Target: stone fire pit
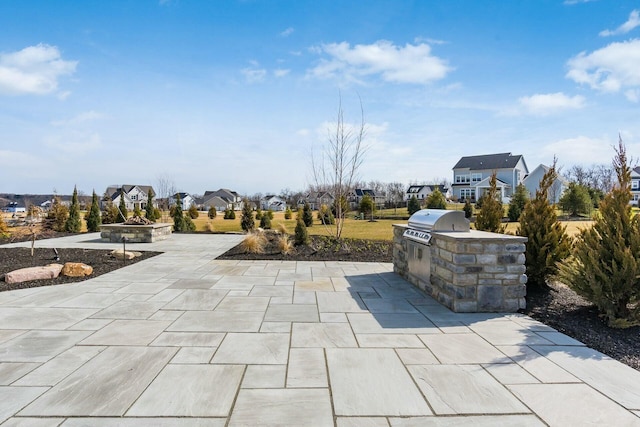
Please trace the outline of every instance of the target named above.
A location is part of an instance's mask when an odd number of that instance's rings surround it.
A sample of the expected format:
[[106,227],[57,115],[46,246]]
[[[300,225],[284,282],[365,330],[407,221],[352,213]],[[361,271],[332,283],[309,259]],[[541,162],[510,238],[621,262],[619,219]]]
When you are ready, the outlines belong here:
[[173,224],[169,223],[151,223],[143,218],[136,219],[135,217],[128,220],[128,223],[116,224],[105,224],[100,226],[101,234],[101,239],[106,242],[118,243],[122,241],[122,237],[126,238],[126,241],[132,243],[151,243],[169,238],[172,232],[172,228]]

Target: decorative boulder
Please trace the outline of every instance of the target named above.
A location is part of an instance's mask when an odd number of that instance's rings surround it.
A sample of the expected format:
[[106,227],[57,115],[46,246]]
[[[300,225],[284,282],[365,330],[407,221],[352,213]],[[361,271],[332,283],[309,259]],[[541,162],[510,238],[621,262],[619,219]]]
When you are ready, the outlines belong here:
[[93,272],[93,268],[90,266],[82,263],[68,262],[64,264],[61,273],[62,275],[72,277],[82,277],[91,275]]
[[50,264],[45,266],[33,267],[25,268],[6,273],[4,279],[6,283],[19,283],[29,281],[49,279],[53,279],[58,277],[63,267],[61,264]]
[[128,251],[123,251],[122,249],[118,249],[111,252],[111,254],[114,258],[122,260],[124,259],[126,260],[130,260],[136,257],[136,253]]

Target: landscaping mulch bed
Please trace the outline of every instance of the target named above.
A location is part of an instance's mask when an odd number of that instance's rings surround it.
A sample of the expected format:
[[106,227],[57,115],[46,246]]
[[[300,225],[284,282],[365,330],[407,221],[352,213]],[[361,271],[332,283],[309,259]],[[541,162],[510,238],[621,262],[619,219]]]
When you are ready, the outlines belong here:
[[[541,293],[530,293],[527,297],[527,308],[522,312],[574,338],[599,351],[640,371],[640,326],[624,329],[609,328],[593,306],[564,285],[552,284],[549,292]],[[372,241],[353,239],[344,239],[341,243],[327,237],[317,236],[310,236],[311,241],[309,245],[297,247],[288,255],[281,254],[276,246],[276,237],[274,233],[266,233],[270,236],[262,254],[247,254],[236,246],[217,259],[266,260],[317,261],[392,262],[392,243],[384,241]],[[52,249],[36,248],[34,257],[31,257],[30,248],[5,248],[1,244],[9,242],[0,240],[0,275],[17,268],[44,265],[53,262],[54,253]],[[91,265],[94,269],[93,277],[121,268],[125,264],[109,256],[110,250],[59,249],[60,261],[81,262]],[[43,286],[82,281],[84,278],[71,278],[62,276],[57,279],[19,284],[12,289],[37,286]],[[158,254],[157,252],[143,252],[141,257],[126,262],[128,265]],[[4,282],[0,280],[0,291],[9,289]],[[59,237],[67,234],[54,233],[49,237]]]
[[111,256],[111,250],[97,250],[69,248],[57,249],[60,260],[56,261],[56,254],[52,248],[34,248],[34,255],[31,256],[31,248],[8,248],[0,246],[0,276],[3,280],[5,274],[11,271],[27,267],[42,266],[53,263],[78,262],[86,264],[93,268],[93,274],[88,277],[70,277],[60,275],[57,279],[31,281],[12,284],[8,284],[0,280],[0,291],[78,282],[95,277],[154,256],[160,252],[141,252],[141,256],[126,261],[118,260]]

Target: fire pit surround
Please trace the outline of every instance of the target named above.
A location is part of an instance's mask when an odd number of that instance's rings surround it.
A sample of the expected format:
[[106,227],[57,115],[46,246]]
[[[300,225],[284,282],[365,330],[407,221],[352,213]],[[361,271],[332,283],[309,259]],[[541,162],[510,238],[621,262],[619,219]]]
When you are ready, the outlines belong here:
[[462,211],[426,209],[417,212],[410,217],[407,225],[394,224],[394,241],[393,260],[395,272],[455,312],[513,312],[525,307],[526,280],[525,255],[526,238],[522,237],[472,230]]
[[151,243],[169,238],[172,232],[172,228],[173,224],[169,223],[159,223],[141,224],[135,223],[133,224],[104,224],[100,226],[101,238],[104,242],[118,243],[122,242],[123,236],[130,243]]

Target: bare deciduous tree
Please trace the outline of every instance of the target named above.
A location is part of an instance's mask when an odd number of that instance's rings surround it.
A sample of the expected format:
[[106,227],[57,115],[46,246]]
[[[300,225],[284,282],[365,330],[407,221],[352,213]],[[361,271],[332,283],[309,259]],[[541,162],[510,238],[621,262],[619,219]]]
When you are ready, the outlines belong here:
[[355,126],[345,123],[341,97],[340,96],[336,122],[332,128],[328,128],[328,138],[319,157],[312,152],[311,158],[313,179],[316,187],[321,188],[328,188],[335,201],[334,206],[336,211],[334,237],[339,239],[343,230],[344,220],[343,204],[357,179],[359,170],[362,164],[366,148],[364,144],[366,129],[363,109],[361,99],[360,101],[361,119],[359,125]]

